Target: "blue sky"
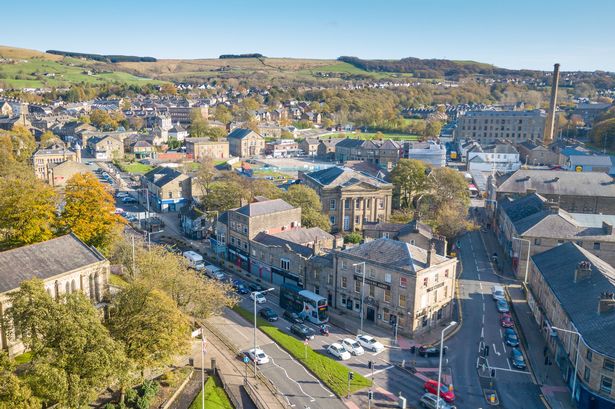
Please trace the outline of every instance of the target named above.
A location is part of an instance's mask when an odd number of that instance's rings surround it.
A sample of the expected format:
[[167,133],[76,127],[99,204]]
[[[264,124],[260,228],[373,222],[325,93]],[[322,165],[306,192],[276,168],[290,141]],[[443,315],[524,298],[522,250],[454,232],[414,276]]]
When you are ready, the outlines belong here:
[[551,69],[554,62],[560,62],[563,70],[615,70],[615,0],[405,0],[354,1],[342,0],[283,1],[271,0],[166,0],[78,0],[31,0],[2,2],[0,18],[0,44],[41,50],[54,49],[107,54],[126,54],[170,58],[214,58],[223,53],[259,52],[269,57],[330,58],[347,55],[369,58],[400,58],[405,57],[463,59],[489,63],[508,68]]

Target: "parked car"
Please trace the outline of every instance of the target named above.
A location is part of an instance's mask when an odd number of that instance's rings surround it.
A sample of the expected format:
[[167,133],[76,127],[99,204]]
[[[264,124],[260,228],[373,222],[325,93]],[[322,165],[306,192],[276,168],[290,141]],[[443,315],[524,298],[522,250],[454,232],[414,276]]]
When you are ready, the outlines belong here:
[[121,191],[120,191],[116,193],[116,198],[124,198],[129,196],[128,193]]
[[496,303],[496,305],[498,312],[503,313],[509,313],[510,311],[510,309],[508,303],[504,300],[498,300]]
[[265,352],[260,349],[256,348],[257,349],[251,349],[245,352],[244,354],[250,359],[254,362],[254,361],[259,365],[265,364],[269,362],[269,358]]
[[130,196],[127,196],[122,198],[122,203],[137,203],[137,199],[134,198]]
[[[448,386],[441,383],[440,386],[440,397],[448,403],[452,403],[455,399],[455,395],[453,390],[451,390]],[[430,379],[425,382],[424,386],[424,390],[435,395],[438,386],[436,380],[432,380]]]
[[314,339],[315,333],[313,329],[302,323],[298,323],[291,325],[290,332],[296,335],[300,338],[302,339],[306,339],[310,340]]
[[[440,353],[440,349],[439,346],[430,346],[432,347],[424,346],[420,346],[418,349],[418,354],[423,357],[439,357]],[[443,355],[447,355],[446,354],[448,347],[445,346],[442,352]]]
[[492,288],[492,297],[494,301],[504,300],[505,301],[506,300],[505,296],[505,292],[503,287],[498,285],[494,285]]
[[501,326],[505,328],[511,328],[514,326],[514,322],[510,314],[502,314],[500,320]]
[[514,329],[510,328],[507,328],[504,333],[504,338],[507,345],[514,347],[518,347],[519,345],[519,339]]
[[252,292],[250,295],[250,299],[252,300],[256,300],[256,303],[261,304],[266,302],[267,301],[264,295],[258,292]]
[[285,310],[282,317],[291,323],[296,324],[301,324],[305,321],[296,313],[292,312],[288,310]]
[[225,273],[221,271],[217,271],[213,273],[213,278],[220,281],[225,281],[226,278],[227,280],[227,277]]
[[384,350],[384,346],[374,338],[372,336],[366,335],[357,335],[356,339],[362,347],[368,350],[370,350],[374,352],[378,352]]
[[279,317],[277,313],[272,309],[268,307],[264,307],[266,308],[262,308],[259,312],[259,315],[268,321],[271,322],[277,321]]
[[334,356],[335,357],[341,360],[347,360],[351,358],[351,354],[339,343],[333,343],[327,347],[327,352]]
[[254,283],[250,283],[248,286],[249,290],[252,292],[257,292],[262,291],[266,288],[263,288],[260,284]]
[[358,356],[363,355],[365,351],[364,350],[362,346],[357,341],[350,338],[346,338],[342,340],[342,344],[346,350],[350,352],[353,355]]
[[433,394],[429,393],[425,393],[419,400],[419,405],[424,408],[431,409],[456,409],[456,406],[451,405],[446,402],[441,398],[438,405],[437,396]]
[[242,282],[238,280],[236,280],[233,282],[233,286],[238,294],[244,295],[250,293],[250,291],[246,285]]
[[512,365],[517,368],[522,370],[526,368],[526,365],[523,354],[519,348],[515,347],[511,349],[511,354],[510,356]]

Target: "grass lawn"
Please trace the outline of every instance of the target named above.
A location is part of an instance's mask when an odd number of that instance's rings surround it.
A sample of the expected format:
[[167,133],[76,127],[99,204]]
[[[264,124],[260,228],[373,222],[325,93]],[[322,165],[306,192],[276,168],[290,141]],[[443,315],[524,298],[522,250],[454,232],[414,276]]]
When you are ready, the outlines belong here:
[[124,162],[117,162],[117,164],[120,168],[122,171],[130,173],[136,173],[141,174],[146,173],[153,169],[153,166],[148,165],[137,162],[130,163]]
[[[205,395],[205,409],[234,409],[229,400],[220,382],[214,377],[209,377],[205,383],[204,393]],[[202,409],[202,390],[197,396],[188,409]]]
[[129,283],[122,277],[118,275],[114,274],[110,274],[109,280],[110,284],[116,287],[126,287]]
[[23,352],[25,353],[19,355],[14,358],[15,362],[17,365],[21,365],[30,362],[32,359],[32,353],[30,352]]
[[287,179],[291,177],[289,175],[275,170],[269,169],[255,169],[253,173],[254,176],[258,176],[261,177],[266,176],[270,176],[276,179]]
[[[383,137],[385,140],[389,139],[399,141],[413,141],[417,140],[421,137],[418,135],[399,133],[383,133]],[[376,138],[376,132],[369,132],[355,133],[349,132],[347,133],[343,133],[343,137],[348,137],[353,139],[357,139],[370,140]],[[325,139],[330,138],[340,138],[342,134],[340,133],[334,133],[332,134],[328,134],[320,135],[320,137]]]
[[[329,357],[316,352],[312,348],[307,348],[307,360],[305,354],[305,348],[303,342],[292,336],[281,331],[263,319],[257,316],[257,324],[258,328],[271,338],[307,368],[326,385],[338,396],[346,396],[348,387],[348,368],[343,365],[339,362]],[[354,379],[351,383],[350,387],[351,393],[372,385],[370,380],[355,372]],[[233,309],[248,321],[253,322],[253,313],[235,305]]]

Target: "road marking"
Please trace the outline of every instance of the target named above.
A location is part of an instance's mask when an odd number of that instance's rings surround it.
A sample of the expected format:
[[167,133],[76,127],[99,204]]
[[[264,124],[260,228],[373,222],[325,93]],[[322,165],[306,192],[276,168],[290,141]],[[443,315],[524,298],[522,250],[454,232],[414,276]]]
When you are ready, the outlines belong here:
[[285,368],[284,368],[280,366],[276,363],[275,362],[274,358],[271,358],[271,362],[277,367],[281,369],[285,374],[286,377],[293,382],[296,383],[299,388],[303,394],[309,398],[310,398],[310,402],[314,402],[316,400],[315,399],[304,391],[300,383],[295,380],[289,376]]
[[506,360],[509,370],[512,370],[510,363],[510,361],[511,360],[507,359]]
[[379,370],[374,371],[373,374],[371,373],[364,375],[366,378],[373,376],[371,375],[376,375],[376,374],[384,372],[392,368],[394,368],[394,365],[391,365],[387,367]]
[[495,367],[491,367],[489,368],[498,370],[511,372],[525,374],[530,375],[530,372],[526,371],[523,371],[514,369],[510,369]]
[[371,355],[376,356],[383,352],[384,352],[385,349],[384,349],[382,350],[381,350],[377,352],[371,354]]
[[500,356],[501,354],[496,350],[495,343],[492,344],[493,348],[493,349],[496,355]]
[[326,388],[322,385],[321,381],[306,369],[304,365],[303,365],[297,361],[287,352],[280,347],[277,343],[273,343],[280,351],[287,355],[290,360],[298,365],[305,371],[308,376],[314,379],[315,379],[318,384],[325,392],[330,393],[331,391]]
[[480,273],[477,273],[477,276],[478,280],[481,280]]
[[485,309],[485,305],[484,301],[482,305],[483,312],[484,314]]
[[503,337],[502,329],[500,327],[499,332],[501,337]]
[[502,341],[503,349],[505,354],[507,353],[506,346],[504,342],[505,341]]
[[482,325],[484,325],[485,317],[484,313],[482,316]]
[[482,286],[482,282],[479,282],[479,286],[481,290],[483,289]]

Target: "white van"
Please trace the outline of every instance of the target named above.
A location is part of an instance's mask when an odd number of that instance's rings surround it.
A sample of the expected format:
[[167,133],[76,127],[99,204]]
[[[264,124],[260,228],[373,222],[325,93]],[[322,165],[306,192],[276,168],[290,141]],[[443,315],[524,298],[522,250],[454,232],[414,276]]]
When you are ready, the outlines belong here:
[[204,269],[204,262],[203,257],[199,254],[193,251],[185,251],[184,253],[183,251],[183,256],[188,260],[190,267],[198,271],[200,271]]
[[492,296],[494,301],[506,300],[504,288],[503,287],[498,285],[494,285],[492,288]]

